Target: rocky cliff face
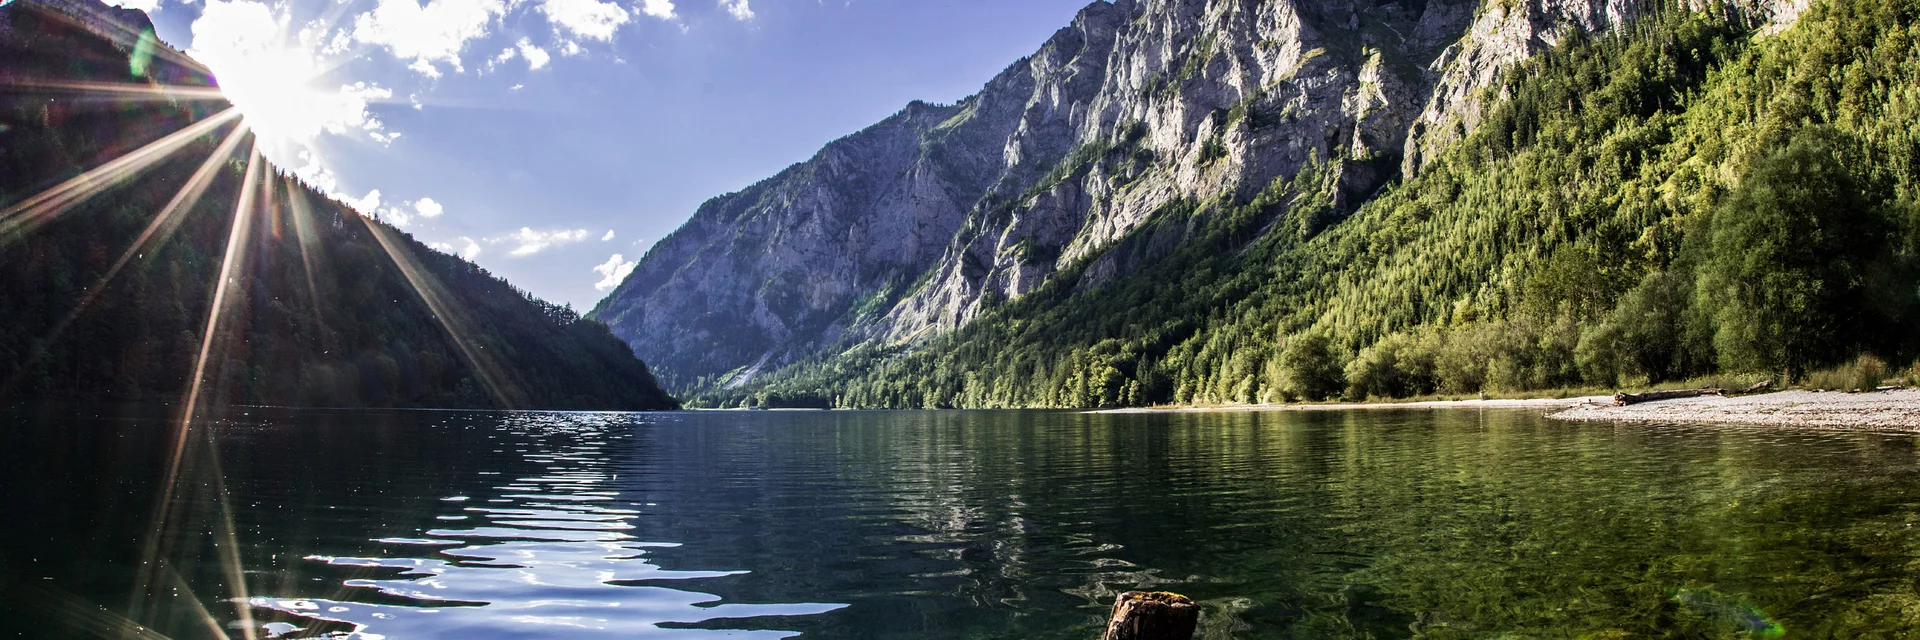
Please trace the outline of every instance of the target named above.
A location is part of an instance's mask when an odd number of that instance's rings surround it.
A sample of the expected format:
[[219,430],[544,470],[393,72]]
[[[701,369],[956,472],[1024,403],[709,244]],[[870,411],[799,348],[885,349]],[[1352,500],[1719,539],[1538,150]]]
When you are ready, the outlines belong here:
[[[1476,125],[1487,91],[1507,69],[1573,33],[1599,32],[1629,24],[1646,3],[1634,0],[1119,0],[1093,3],[1030,57],[1013,65],[976,94],[951,107],[914,103],[886,121],[836,142],[772,179],[704,204],[684,228],[660,242],[592,315],[607,322],[676,385],[741,384],[758,372],[829,349],[860,343],[910,344],[961,325],[994,301],[1028,294],[1068,267],[1085,266],[1081,287],[1126,274],[1130,263],[1110,247],[1175,202],[1244,201],[1274,183],[1314,171],[1314,186],[1337,213],[1350,210],[1402,172],[1417,172],[1425,158]],[[1748,0],[1732,8],[1762,20],[1792,18],[1806,0]],[[1180,241],[1177,234],[1152,243],[1161,248]]]

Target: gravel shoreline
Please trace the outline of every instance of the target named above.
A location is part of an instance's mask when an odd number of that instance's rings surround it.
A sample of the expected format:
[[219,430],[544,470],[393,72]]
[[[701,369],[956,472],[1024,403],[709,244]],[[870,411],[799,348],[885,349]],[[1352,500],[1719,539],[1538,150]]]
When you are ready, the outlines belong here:
[[1551,414],[1550,418],[1573,421],[1604,422],[1612,421],[1874,429],[1920,430],[1920,389],[1860,393],[1789,391],[1734,397],[1711,396],[1650,402],[1626,406],[1612,406],[1608,404],[1585,404]]
[[1435,401],[1365,403],[1291,404],[1261,404],[1185,407],[1135,408],[1096,410],[1088,413],[1115,414],[1164,413],[1220,413],[1286,411],[1337,411],[1360,410],[1437,409],[1560,409],[1595,402],[1611,402],[1611,396],[1593,396],[1589,397],[1528,399],[1449,400]]

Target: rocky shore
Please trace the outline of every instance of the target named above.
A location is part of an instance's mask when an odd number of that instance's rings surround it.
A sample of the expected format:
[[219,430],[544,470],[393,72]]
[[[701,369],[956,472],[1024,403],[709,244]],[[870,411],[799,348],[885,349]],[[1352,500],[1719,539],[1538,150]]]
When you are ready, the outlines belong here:
[[1788,391],[1735,397],[1710,396],[1649,402],[1625,406],[1613,406],[1609,403],[1588,403],[1550,414],[1551,419],[1600,422],[1613,421],[1874,429],[1920,430],[1920,390],[1906,389],[1880,392],[1849,393],[1841,392]]
[[1127,414],[1132,413],[1180,413],[1292,411],[1400,410],[1409,409],[1521,409],[1550,410],[1611,401],[1609,396],[1593,396],[1589,397],[1518,399],[1451,400],[1367,403],[1285,404],[1260,404],[1208,406],[1133,408],[1099,410],[1091,413]]

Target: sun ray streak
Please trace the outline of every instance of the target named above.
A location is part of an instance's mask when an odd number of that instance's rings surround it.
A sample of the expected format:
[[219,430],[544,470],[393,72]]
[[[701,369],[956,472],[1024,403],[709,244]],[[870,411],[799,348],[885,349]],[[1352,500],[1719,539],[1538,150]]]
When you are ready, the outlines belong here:
[[255,624],[252,615],[250,591],[247,585],[243,561],[239,552],[239,541],[235,529],[231,498],[226,487],[217,449],[213,448],[210,440],[209,462],[212,469],[211,478],[219,511],[216,521],[216,544],[219,551],[219,561],[224,572],[230,591],[230,601],[236,609],[236,619],[240,624],[244,640],[256,640]]
[[114,638],[121,640],[169,640],[168,636],[67,593],[27,582],[21,582],[7,590],[7,596],[15,602],[25,604],[71,624],[70,631],[83,634],[87,637]]
[[155,507],[152,529],[143,549],[141,571],[133,596],[138,599],[150,595],[151,575],[147,574],[164,561],[169,547],[168,532],[178,524],[173,517],[180,508],[177,493],[183,469],[189,465],[187,446],[202,408],[201,403],[208,363],[217,339],[230,292],[246,256],[246,238],[251,226],[250,210],[255,201],[262,165],[257,148],[249,148],[243,181],[202,338],[187,391],[180,408],[181,412],[173,432],[167,467]]
[[316,259],[314,254],[318,252],[318,239],[314,229],[313,209],[304,191],[288,185],[285,191],[300,253],[313,314],[316,325],[324,325],[323,306],[320,301],[319,289],[316,278]]
[[512,382],[510,371],[498,363],[485,349],[484,345],[475,344],[474,334],[466,323],[459,307],[448,302],[446,293],[435,278],[416,262],[389,226],[362,217],[362,221],[408,281],[411,287],[426,305],[472,368],[482,384],[504,409],[518,409],[528,405],[519,386]]
[[23,235],[56,217],[70,208],[121,181],[149,168],[200,137],[239,117],[240,111],[231,108],[202,120],[17,203],[0,210],[0,242]]
[[[181,593],[186,595],[184,599],[193,609],[195,619],[205,626],[210,638],[228,638],[219,622],[197,597],[193,597],[193,592],[191,587],[180,574],[169,565],[164,568],[175,589]],[[250,633],[248,640],[252,640]]]
[[26,80],[6,83],[7,88],[37,89],[75,92],[82,94],[100,94],[121,101],[131,98],[145,98],[154,101],[218,101],[228,99],[219,88],[130,82],[87,82]]
[[73,310],[51,329],[39,343],[39,347],[18,366],[13,377],[0,386],[0,396],[12,390],[80,315],[101,296],[120,271],[133,260],[151,251],[155,251],[170,238],[181,222],[185,211],[202,197],[221,167],[233,154],[245,136],[247,129],[244,123],[235,127],[161,211],[154,218],[130,246],[85,292]]

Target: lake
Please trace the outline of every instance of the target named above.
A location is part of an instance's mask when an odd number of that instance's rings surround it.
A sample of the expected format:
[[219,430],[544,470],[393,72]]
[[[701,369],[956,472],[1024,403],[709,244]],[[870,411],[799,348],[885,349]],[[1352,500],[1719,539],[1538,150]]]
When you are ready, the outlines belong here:
[[[606,414],[233,409],[176,441],[160,408],[12,409],[0,474],[9,526],[0,528],[0,628],[17,637],[76,637],[151,624],[171,638],[323,635],[381,638],[1096,638],[1115,593],[1135,589],[1175,590],[1203,603],[1201,638],[1835,638],[1920,636],[1920,449],[1908,434],[1556,423],[1525,409],[1108,415],[1067,412],[749,412]],[[154,508],[170,485],[172,509]]]

